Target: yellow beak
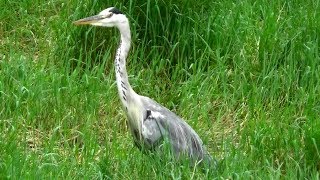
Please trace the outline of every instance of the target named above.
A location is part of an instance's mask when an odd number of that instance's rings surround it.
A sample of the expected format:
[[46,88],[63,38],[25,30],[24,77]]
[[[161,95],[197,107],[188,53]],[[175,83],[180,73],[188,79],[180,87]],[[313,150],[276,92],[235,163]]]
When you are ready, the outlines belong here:
[[78,20],[73,22],[73,24],[78,25],[82,25],[91,24],[99,21],[100,20],[105,18],[105,16],[101,15],[94,15],[96,16],[92,16]]

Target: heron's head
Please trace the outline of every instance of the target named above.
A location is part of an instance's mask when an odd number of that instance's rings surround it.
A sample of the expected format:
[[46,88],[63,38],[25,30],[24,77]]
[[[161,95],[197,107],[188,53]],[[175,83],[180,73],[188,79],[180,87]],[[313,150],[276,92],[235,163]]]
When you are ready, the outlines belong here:
[[87,24],[96,26],[111,27],[117,27],[119,28],[124,25],[128,24],[128,20],[124,14],[120,11],[117,9],[113,7],[111,7],[102,11],[97,15],[96,15],[78,20],[73,23],[76,25],[85,25]]

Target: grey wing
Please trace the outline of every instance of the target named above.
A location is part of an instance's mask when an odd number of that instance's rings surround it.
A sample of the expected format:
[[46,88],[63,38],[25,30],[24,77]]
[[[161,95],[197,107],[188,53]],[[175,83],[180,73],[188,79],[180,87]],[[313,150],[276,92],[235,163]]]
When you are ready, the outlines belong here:
[[179,117],[177,116],[175,117],[173,116],[169,119],[161,119],[160,117],[159,121],[161,125],[166,131],[168,135],[169,141],[177,157],[183,154],[188,156],[194,159],[202,159],[205,150],[202,141],[193,129]]
[[203,145],[202,141],[193,129],[185,122],[179,117],[172,112],[152,100],[147,99],[148,101],[149,109],[146,110],[146,117],[142,125],[142,135],[144,140],[144,144],[149,148],[153,148],[157,146],[162,142],[164,138],[168,138],[170,144],[175,155],[179,157],[182,153],[194,159],[202,159],[207,153]]
[[161,145],[160,144],[163,139],[165,133],[166,134],[165,130],[161,125],[159,122],[159,120],[152,116],[151,113],[152,113],[151,110],[146,110],[146,116],[142,124],[142,136],[144,143],[144,144],[148,149],[152,149],[156,147],[157,145]]

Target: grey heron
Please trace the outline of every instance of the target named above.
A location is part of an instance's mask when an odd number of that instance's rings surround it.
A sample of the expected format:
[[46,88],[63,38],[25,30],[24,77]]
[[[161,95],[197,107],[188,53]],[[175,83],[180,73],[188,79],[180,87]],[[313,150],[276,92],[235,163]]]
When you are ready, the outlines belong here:
[[183,156],[189,158],[194,162],[203,161],[208,162],[212,162],[212,159],[202,141],[196,132],[181,118],[174,113],[150,98],[145,96],[138,95],[132,88],[129,82],[126,67],[126,59],[130,48],[131,40],[131,33],[128,19],[123,13],[114,7],[110,7],[102,11],[97,15],[78,20],[73,23],[76,25],[89,25],[107,27],[116,27],[120,31],[121,37],[120,44],[116,52],[115,63],[116,82],[119,96],[124,110],[127,116],[128,125],[135,143],[140,149],[143,148],[160,151],[164,141],[166,139],[175,158],[179,159]]

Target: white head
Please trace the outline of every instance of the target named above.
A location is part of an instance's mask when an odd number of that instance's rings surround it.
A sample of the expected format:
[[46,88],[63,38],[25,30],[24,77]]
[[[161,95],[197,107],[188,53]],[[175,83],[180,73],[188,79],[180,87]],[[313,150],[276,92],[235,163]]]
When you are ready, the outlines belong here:
[[111,7],[102,11],[97,15],[85,18],[74,22],[75,25],[83,25],[88,24],[96,26],[111,27],[117,27],[120,29],[122,29],[122,27],[126,27],[129,25],[127,17],[120,11],[117,9],[113,7]]

